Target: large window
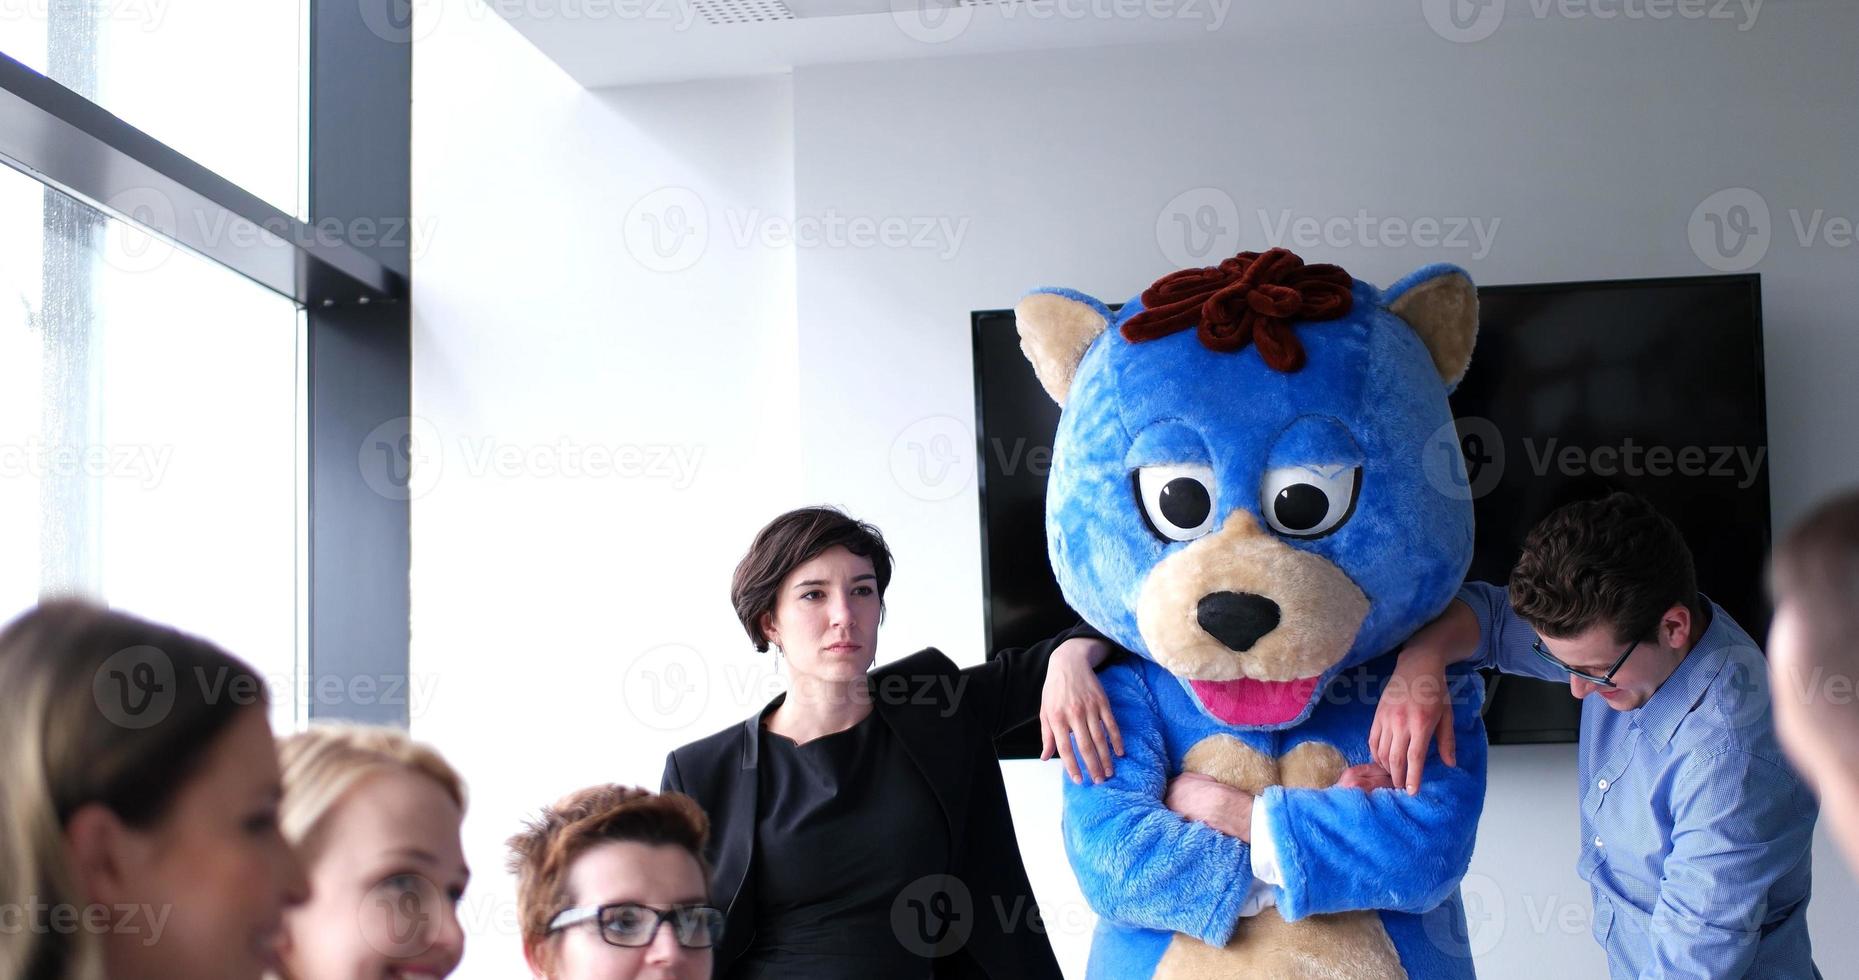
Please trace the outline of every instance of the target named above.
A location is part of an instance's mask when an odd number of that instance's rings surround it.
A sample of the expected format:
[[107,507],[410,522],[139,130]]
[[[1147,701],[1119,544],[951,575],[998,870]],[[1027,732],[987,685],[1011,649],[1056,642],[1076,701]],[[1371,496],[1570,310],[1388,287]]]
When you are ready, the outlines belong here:
[[319,683],[367,679],[391,685],[405,670],[406,502],[368,487],[356,459],[365,434],[404,430],[407,412],[405,246],[381,241],[372,229],[405,226],[408,49],[378,25],[402,0],[0,0],[0,243],[0,621],[51,595],[81,595],[206,636],[253,663],[274,687],[273,726],[287,730],[318,715],[404,721],[405,707],[315,694]]
[[79,94],[285,212],[302,217],[306,212],[300,189],[304,162],[302,64],[304,8],[297,0],[0,0],[0,51]]
[[299,347],[301,313],[292,302],[204,259],[174,248],[9,169],[0,169],[0,496],[0,602],[9,616],[46,594],[82,594],[204,634],[254,663],[274,683],[278,724],[293,722],[298,661]]

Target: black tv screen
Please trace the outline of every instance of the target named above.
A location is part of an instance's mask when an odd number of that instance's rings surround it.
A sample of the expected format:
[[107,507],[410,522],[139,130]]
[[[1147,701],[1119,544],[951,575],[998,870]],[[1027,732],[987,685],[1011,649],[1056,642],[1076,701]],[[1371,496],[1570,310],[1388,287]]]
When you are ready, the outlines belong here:
[[[1692,549],[1701,589],[1759,640],[1769,621],[1760,572],[1771,541],[1759,276],[1745,275],[1494,286],[1480,286],[1480,331],[1470,371],[1451,397],[1477,523],[1471,577],[1503,584],[1529,527],[1565,502],[1625,489],[1646,497],[1676,523]],[[972,315],[987,649],[1021,646],[1051,635],[1077,620],[1065,605],[1046,558],[1043,493],[1059,414],[1020,352],[1012,310],[989,310]],[[1492,743],[1575,741],[1580,706],[1564,685],[1494,675],[1487,679],[1486,723]],[[1009,758],[1037,754],[1037,731],[1022,730],[998,746]]]

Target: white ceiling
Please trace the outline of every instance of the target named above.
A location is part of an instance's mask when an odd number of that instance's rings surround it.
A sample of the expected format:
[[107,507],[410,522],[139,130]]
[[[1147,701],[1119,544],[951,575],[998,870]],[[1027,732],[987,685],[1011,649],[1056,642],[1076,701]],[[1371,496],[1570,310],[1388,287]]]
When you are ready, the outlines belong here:
[[[1195,40],[1219,36],[1320,44],[1325,32],[1423,25],[1422,6],[1434,0],[1107,0],[522,0],[488,3],[577,81],[590,88],[782,73],[808,65]],[[1442,53],[1453,44],[1441,37]]]

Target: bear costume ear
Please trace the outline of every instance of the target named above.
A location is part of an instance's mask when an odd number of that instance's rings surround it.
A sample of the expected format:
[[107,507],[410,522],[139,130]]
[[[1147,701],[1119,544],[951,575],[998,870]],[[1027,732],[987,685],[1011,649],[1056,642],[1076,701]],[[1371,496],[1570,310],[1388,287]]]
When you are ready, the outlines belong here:
[[1412,326],[1431,354],[1434,364],[1448,391],[1456,387],[1468,369],[1478,327],[1478,306],[1476,290],[1468,274],[1454,265],[1435,264],[1423,268],[1402,279],[1383,295],[1388,309]]
[[1069,291],[1040,291],[1028,295],[1014,308],[1022,349],[1047,393],[1062,407],[1079,365],[1092,343],[1107,327],[1110,317],[1109,309],[1093,298]]

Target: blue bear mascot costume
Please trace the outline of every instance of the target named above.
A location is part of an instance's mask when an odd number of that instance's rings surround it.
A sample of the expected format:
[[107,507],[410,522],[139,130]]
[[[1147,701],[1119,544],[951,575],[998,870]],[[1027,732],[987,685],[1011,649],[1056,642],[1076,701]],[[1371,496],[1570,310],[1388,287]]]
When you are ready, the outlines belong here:
[[[1344,769],[1369,761],[1368,729],[1400,643],[1450,602],[1470,563],[1474,520],[1446,395],[1468,367],[1477,324],[1476,294],[1465,272],[1447,265],[1426,266],[1383,292],[1332,265],[1309,265],[1283,248],[1167,275],[1117,311],[1070,289],[1036,290],[1016,307],[1022,346],[1047,392],[1063,407],[1047,492],[1049,555],[1067,601],[1092,625],[1134,653],[1101,674],[1127,747],[1108,782],[1065,786],[1064,843],[1084,894],[1100,915],[1088,976],[1102,979],[1251,977],[1473,977],[1458,884],[1469,863],[1485,787],[1486,744],[1477,675],[1458,668],[1451,675],[1458,767],[1430,754],[1419,794],[1335,786]],[[1163,804],[1169,781],[1186,771],[1210,776],[1256,797],[1250,842],[1178,816]]]

